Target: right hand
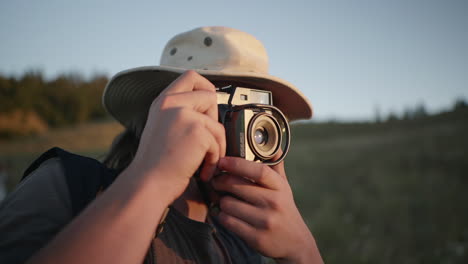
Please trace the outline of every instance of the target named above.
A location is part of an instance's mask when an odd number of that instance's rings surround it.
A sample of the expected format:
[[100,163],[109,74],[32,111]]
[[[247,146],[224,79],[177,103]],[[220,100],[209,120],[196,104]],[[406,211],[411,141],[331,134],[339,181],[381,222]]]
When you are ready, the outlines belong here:
[[224,127],[218,122],[216,90],[213,84],[194,71],[187,71],[167,87],[153,102],[149,110],[148,116],[135,157],[129,166],[133,172],[157,180],[161,184],[169,189],[172,201],[182,194],[192,176],[203,162],[200,175],[202,180],[208,181],[214,173],[219,159],[225,156],[226,147]]

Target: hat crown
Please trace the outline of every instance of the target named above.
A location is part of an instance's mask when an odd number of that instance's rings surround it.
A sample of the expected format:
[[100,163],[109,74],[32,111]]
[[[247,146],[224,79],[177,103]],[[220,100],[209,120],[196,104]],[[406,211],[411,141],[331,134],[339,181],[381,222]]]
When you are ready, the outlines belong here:
[[103,104],[109,113],[125,126],[137,132],[143,129],[150,106],[156,97],[175,80],[188,69],[193,69],[216,85],[233,85],[271,91],[273,96],[273,103],[287,116],[288,120],[309,119],[312,115],[312,107],[306,97],[292,84],[282,79],[268,74],[268,55],[262,43],[253,36],[242,31],[226,27],[202,27],[174,36],[166,45],[162,54],[159,66],[146,66],[125,70],[114,75],[107,85],[103,95]]
[[160,65],[187,69],[225,71],[234,72],[250,72],[264,74],[268,74],[268,55],[262,43],[251,35],[239,30],[226,27],[201,27],[190,31],[179,34],[172,38],[166,45],[161,56]]

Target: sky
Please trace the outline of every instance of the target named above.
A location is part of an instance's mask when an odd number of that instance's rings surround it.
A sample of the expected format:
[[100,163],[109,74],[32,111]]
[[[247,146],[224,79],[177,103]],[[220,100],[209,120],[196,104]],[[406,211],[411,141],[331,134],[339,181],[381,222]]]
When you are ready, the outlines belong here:
[[42,1],[28,0],[0,1],[0,74],[19,76],[29,70],[41,70],[49,79],[64,73],[78,72],[89,78],[99,72],[111,76],[122,70],[141,66],[158,65],[162,49],[170,38],[179,33],[201,26],[226,26],[236,28],[252,34],[265,45],[270,59],[270,74],[291,82],[307,96],[314,106],[314,120],[359,120],[374,119],[377,109],[383,117],[391,113],[402,114],[404,110],[423,103],[430,113],[449,109],[457,98],[468,99],[468,1],[464,0],[354,0],[325,0],[253,1],[249,0],[223,1],[155,1],[83,0],[79,1],[57,0]]

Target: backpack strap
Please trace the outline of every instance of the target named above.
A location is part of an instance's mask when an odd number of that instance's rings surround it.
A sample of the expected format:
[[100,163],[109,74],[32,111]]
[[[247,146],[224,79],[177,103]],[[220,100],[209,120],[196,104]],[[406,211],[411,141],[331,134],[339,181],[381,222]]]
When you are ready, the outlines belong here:
[[108,168],[100,162],[94,159],[74,154],[57,147],[54,147],[44,153],[29,166],[24,173],[21,180],[23,180],[27,177],[44,162],[49,159],[57,157],[64,171],[72,205],[73,215],[74,216],[78,215],[92,200],[94,200],[99,191],[101,191],[105,189],[113,182],[117,175],[116,171]]

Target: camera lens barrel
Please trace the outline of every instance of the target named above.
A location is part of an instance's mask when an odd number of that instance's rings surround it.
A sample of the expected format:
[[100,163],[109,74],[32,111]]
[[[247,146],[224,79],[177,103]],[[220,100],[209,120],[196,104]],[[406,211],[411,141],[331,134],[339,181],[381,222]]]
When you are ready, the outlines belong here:
[[[289,149],[290,143],[290,129],[286,117],[279,109],[272,105],[254,104],[236,105],[232,106],[224,104],[218,104],[219,121],[224,125],[226,133],[226,155],[242,157],[248,160],[261,162],[268,165],[274,165],[280,163],[285,157]],[[281,152],[280,156],[273,159],[279,152]]]
[[254,152],[256,156],[263,160],[268,160],[274,157],[278,152],[281,146],[282,137],[281,136],[281,128],[278,122],[274,116],[266,112],[262,112],[257,114],[250,120],[247,131],[247,137],[250,148]]

